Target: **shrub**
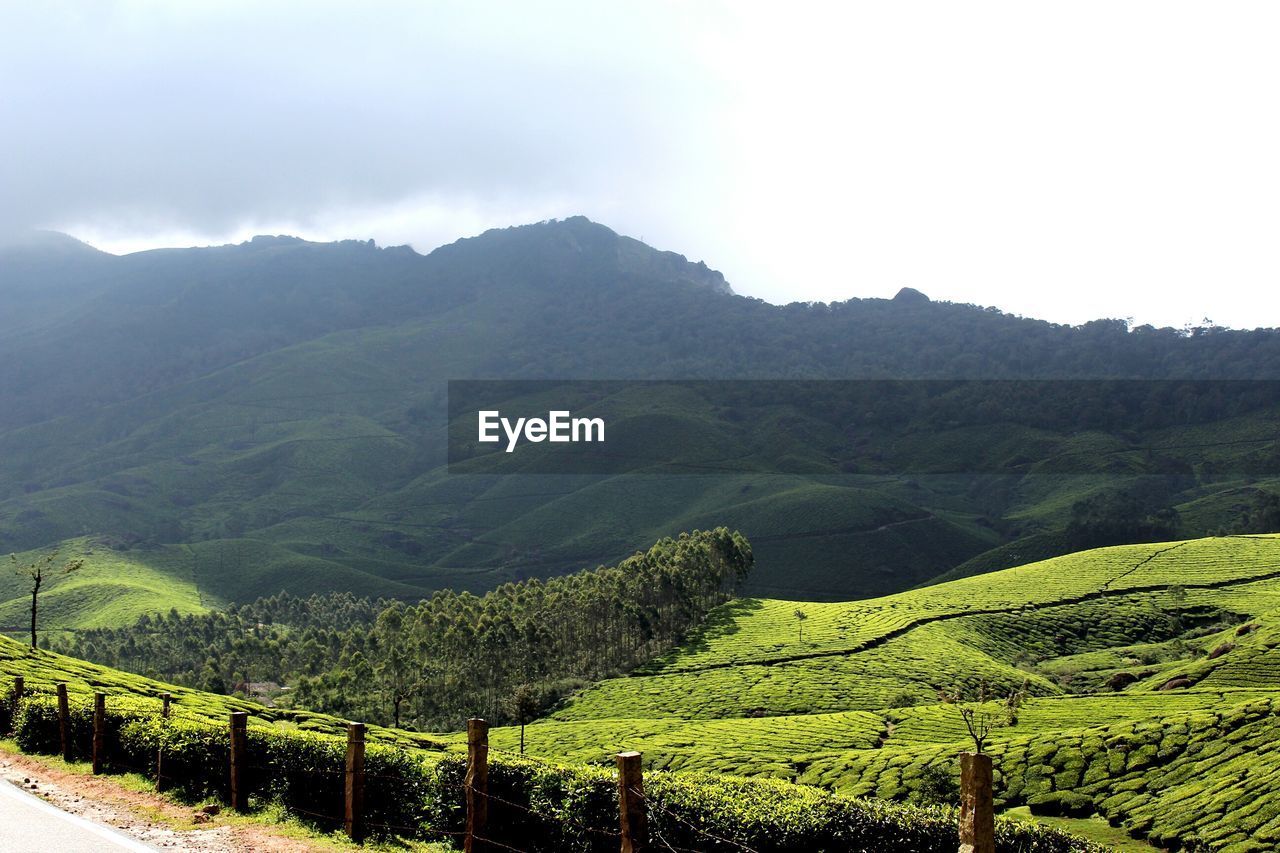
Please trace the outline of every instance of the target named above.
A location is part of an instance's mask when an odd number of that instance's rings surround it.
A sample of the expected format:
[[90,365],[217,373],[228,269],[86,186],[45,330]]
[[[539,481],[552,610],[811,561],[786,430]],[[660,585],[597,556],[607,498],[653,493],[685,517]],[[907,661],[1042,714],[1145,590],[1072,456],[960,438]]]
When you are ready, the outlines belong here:
[[1072,791],[1056,791],[1033,796],[1028,801],[1028,805],[1033,815],[1046,816],[1089,817],[1097,810],[1094,801],[1087,795]]
[[12,728],[15,705],[13,698],[13,682],[6,680],[0,680],[0,736],[6,736],[12,733]]
[[1224,655],[1235,649],[1234,643],[1228,642],[1224,642],[1216,647],[1208,653],[1208,659],[1215,659]]
[[59,752],[61,748],[58,715],[56,702],[48,697],[29,696],[19,703],[13,712],[13,730],[16,742],[23,751],[37,753],[50,754]]
[[228,787],[229,739],[228,729],[208,723],[175,717],[167,719],[156,717],[134,721],[121,728],[122,747],[130,760],[139,766],[154,765],[157,756],[163,752],[162,772],[159,784],[191,799],[226,796]]
[[[950,853],[958,847],[957,811],[953,808],[912,806],[877,800],[858,800],[778,780],[744,779],[703,774],[652,772],[645,777],[651,839],[655,847],[712,851],[748,848],[764,853],[799,853],[805,851],[892,850],[907,853]],[[614,774],[602,768],[564,768],[529,760],[504,758],[490,764],[491,803],[490,820],[496,841],[536,853],[555,851],[616,851],[617,803]],[[1030,853],[1061,853],[1101,849],[1054,829],[999,819],[997,823],[997,849]],[[462,780],[465,768],[461,758],[448,758],[437,764],[430,823],[441,834],[462,832],[464,822]]]
[[[679,849],[731,850],[746,846],[763,853],[860,849],[931,853],[957,849],[957,812],[950,806],[915,806],[872,800],[857,800],[788,782],[654,771],[645,777],[650,829],[655,842]],[[616,775],[609,769],[597,767],[568,768],[530,759],[504,757],[490,762],[490,824],[493,841],[531,853],[615,851],[618,843]],[[163,752],[163,785],[187,798],[226,797],[229,759],[228,727],[182,717],[160,718],[155,701],[111,696],[107,710],[109,769],[140,771],[154,776],[157,752]],[[373,836],[419,836],[456,840],[465,827],[464,760],[457,756],[431,761],[426,753],[380,744],[366,746],[366,823]],[[345,739],[331,735],[250,725],[246,733],[251,803],[276,802],[298,817],[334,829],[341,821],[345,764]],[[14,713],[15,734],[21,749],[53,754],[60,750],[56,699],[46,694],[24,698]],[[1059,831],[1000,819],[997,823],[997,848],[1024,853],[1057,853],[1099,849]],[[92,745],[92,703],[77,695],[70,704],[74,753],[87,758]],[[939,775],[938,785],[954,786],[945,769],[925,767],[920,773]]]
[[[141,773],[155,778],[157,754],[163,754],[160,785],[191,800],[227,796],[230,752],[228,727],[177,716],[160,718],[156,702],[122,697],[109,697],[106,718],[107,770]],[[345,739],[335,736],[251,726],[247,731],[247,780],[251,796],[262,802],[274,800],[301,818],[333,828],[341,822],[345,779]],[[366,747],[366,820],[377,835],[414,835],[424,823],[430,775],[422,757],[403,749],[372,743]],[[25,752],[53,754],[61,750],[56,698],[37,694],[23,700],[15,717],[15,738]],[[73,758],[89,758],[92,750],[92,701],[74,695],[69,702]]]
[[890,697],[886,704],[885,708],[906,708],[924,704],[928,701],[920,696],[917,692],[909,689],[904,689],[896,692]]
[[1107,681],[1107,686],[1114,691],[1119,691],[1139,680],[1133,673],[1126,671],[1121,671],[1113,674]]
[[960,788],[957,774],[941,764],[932,764],[922,768],[911,796],[912,801],[922,805],[958,805],[960,798]]

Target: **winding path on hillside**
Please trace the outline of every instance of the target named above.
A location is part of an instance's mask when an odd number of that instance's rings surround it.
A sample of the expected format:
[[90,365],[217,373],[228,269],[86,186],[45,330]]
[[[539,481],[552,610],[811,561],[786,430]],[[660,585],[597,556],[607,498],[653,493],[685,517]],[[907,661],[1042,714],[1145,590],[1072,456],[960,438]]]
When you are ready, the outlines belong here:
[[[711,670],[756,666],[768,666],[798,661],[847,656],[875,648],[925,625],[980,616],[1003,615],[1025,611],[1027,605],[1008,605],[992,608],[977,608],[932,614],[914,618],[897,627],[847,647],[747,660],[717,661],[650,671],[638,670],[623,677],[647,677],[682,674]],[[1035,604],[1032,608],[1038,611],[1077,604],[1104,598],[1159,592],[1171,586],[1167,583],[1134,586],[1116,590],[1110,589],[1110,585],[1150,561],[1149,557],[1137,566],[1127,570],[1097,589],[1087,593],[1055,599]],[[1211,590],[1272,580],[1280,580],[1280,568],[1259,574],[1197,583],[1187,582],[1180,584],[1185,590]],[[1168,548],[1152,556],[1156,556],[1174,548]]]

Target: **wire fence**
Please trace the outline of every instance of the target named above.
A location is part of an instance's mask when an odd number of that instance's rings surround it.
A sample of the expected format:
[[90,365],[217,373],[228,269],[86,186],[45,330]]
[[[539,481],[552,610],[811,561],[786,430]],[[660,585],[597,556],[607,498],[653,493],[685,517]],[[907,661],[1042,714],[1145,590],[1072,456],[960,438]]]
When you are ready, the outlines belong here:
[[245,712],[235,712],[223,723],[171,700],[164,715],[159,699],[151,709],[118,695],[101,701],[50,702],[52,691],[0,693],[0,727],[21,722],[29,751],[57,753],[59,745],[73,759],[94,760],[95,772],[132,773],[155,781],[156,787],[191,803],[214,796],[238,811],[273,803],[292,816],[328,829],[342,828],[357,841],[372,836],[464,842],[469,849],[526,853],[566,850],[605,851],[640,849],[686,853],[762,853],[754,844],[777,849],[762,827],[727,822],[702,805],[702,788],[689,800],[687,782],[674,782],[665,774],[643,778],[640,753],[619,753],[617,775],[595,768],[570,769],[541,757],[489,745],[487,724],[478,720],[469,725],[467,756],[441,754],[435,762],[423,752],[385,743],[367,754],[364,726],[351,723],[346,741],[332,736],[306,736],[269,726],[249,726]]
[[[323,744],[332,767],[311,767],[264,758],[261,741],[250,744],[249,734],[281,734],[271,726],[247,726],[237,713],[223,724],[172,699],[164,705],[158,696],[150,713],[133,696],[122,709],[108,698],[97,708],[92,697],[79,693],[57,708],[57,719],[44,718],[46,745],[63,741],[62,750],[71,760],[90,760],[104,773],[135,774],[155,782],[157,790],[176,792],[192,786],[213,792],[234,808],[241,797],[260,803],[273,799],[290,815],[327,827],[345,826],[353,836],[396,836],[472,842],[482,849],[529,853],[518,839],[522,835],[563,836],[566,832],[580,836],[591,850],[619,849],[624,831],[583,819],[564,803],[534,802],[534,792],[516,790],[518,797],[492,786],[476,789],[467,780],[454,787],[446,812],[467,814],[467,829],[449,825],[449,821],[379,819],[377,806],[364,810],[352,797],[352,788],[394,791],[406,784],[405,775],[363,768],[364,744],[362,733],[356,752],[336,738]],[[167,749],[164,737],[157,737],[151,761],[138,761],[146,753],[135,744],[125,746],[120,733],[127,724],[140,718],[163,727],[167,724],[192,725],[217,738],[216,751],[202,769],[206,778],[192,779],[186,756]],[[514,766],[537,767],[554,774],[565,771],[562,766],[522,752],[487,746],[487,734],[479,756],[474,749],[468,759],[468,769],[479,760],[487,766],[490,753]],[[15,724],[20,703],[54,698],[55,692],[42,685],[17,691],[0,699]],[[479,798],[498,820],[476,826],[469,811],[472,798]],[[691,849],[662,842],[667,849],[682,851]],[[219,767],[217,754],[225,751],[226,764]],[[284,790],[269,790],[266,785],[283,783]]]

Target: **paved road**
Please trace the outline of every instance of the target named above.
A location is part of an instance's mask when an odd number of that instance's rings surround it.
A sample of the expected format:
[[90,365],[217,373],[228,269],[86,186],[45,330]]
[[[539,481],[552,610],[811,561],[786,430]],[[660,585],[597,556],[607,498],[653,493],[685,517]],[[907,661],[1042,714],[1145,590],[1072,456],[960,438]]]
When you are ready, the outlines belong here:
[[154,853],[155,849],[132,839],[110,828],[67,813],[8,782],[0,779],[0,851],[8,853],[118,853],[123,850],[138,853]]

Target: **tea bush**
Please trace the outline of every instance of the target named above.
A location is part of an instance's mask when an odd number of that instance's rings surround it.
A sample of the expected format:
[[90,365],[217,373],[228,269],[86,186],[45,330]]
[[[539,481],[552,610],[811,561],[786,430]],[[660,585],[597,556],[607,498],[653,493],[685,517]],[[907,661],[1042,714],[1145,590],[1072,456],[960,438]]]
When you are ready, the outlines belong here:
[[[850,798],[792,783],[653,771],[645,777],[652,838],[677,848],[712,851],[737,850],[744,845],[762,853],[893,849],[905,853],[940,853],[958,847],[957,814],[953,808],[915,806]],[[531,853],[615,851],[618,844],[618,805],[615,773],[602,767],[566,767],[530,759],[500,757],[490,762],[490,828],[493,841]],[[188,799],[223,798],[228,793],[229,727],[176,715],[162,719],[155,701],[112,695],[106,708],[108,770],[156,774],[156,755],[162,755],[160,783]],[[366,746],[365,822],[374,835],[459,839],[465,827],[464,759],[380,744]],[[336,736],[252,725],[247,730],[247,779],[252,804],[278,803],[298,817],[331,829],[342,820],[346,741]],[[41,693],[28,695],[11,710],[15,738],[22,750],[56,754],[61,748],[56,697]],[[1001,819],[998,824],[998,849],[1031,853],[1062,853],[1097,849],[1063,832]],[[92,752],[92,702],[78,695],[69,703],[73,757],[87,758]]]

